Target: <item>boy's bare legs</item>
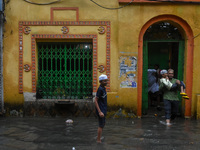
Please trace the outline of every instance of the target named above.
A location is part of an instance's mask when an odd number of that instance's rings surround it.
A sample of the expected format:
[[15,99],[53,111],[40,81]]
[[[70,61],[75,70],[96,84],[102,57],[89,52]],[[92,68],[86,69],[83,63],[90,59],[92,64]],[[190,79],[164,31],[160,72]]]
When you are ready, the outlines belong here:
[[101,137],[103,128],[99,127],[98,126],[98,131],[97,142],[100,143],[101,143]]
[[181,91],[180,95],[185,99],[189,99],[189,98],[185,92],[185,88],[184,90],[183,86],[181,86]]
[[185,93],[185,88],[184,90],[183,86],[181,86],[181,93]]
[[180,95],[183,96],[187,96],[184,98],[188,99],[189,98],[185,92],[185,90],[183,86],[184,85],[181,85],[181,84],[180,80],[177,80],[176,82],[179,86],[180,84],[181,86],[180,85],[181,90]]

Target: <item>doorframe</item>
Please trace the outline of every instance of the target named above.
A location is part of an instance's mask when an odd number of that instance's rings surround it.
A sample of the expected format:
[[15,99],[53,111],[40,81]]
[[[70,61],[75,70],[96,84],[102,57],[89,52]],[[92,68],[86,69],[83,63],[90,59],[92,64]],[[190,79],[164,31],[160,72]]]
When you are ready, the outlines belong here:
[[148,44],[151,43],[173,43],[174,42],[178,43],[178,62],[177,79],[178,79],[182,81],[183,80],[183,76],[184,70],[183,72],[184,60],[184,45],[185,41],[183,40],[144,40],[143,43],[143,75],[142,80],[146,82],[142,82],[142,113],[146,114],[147,111],[149,107],[148,102],[148,81],[147,77],[148,71],[147,73],[149,60],[148,58],[149,54],[149,49]]
[[137,100],[137,116],[140,117],[142,116],[142,86],[143,66],[143,37],[147,29],[153,24],[157,22],[164,21],[170,21],[175,23],[181,26],[185,33],[184,35],[186,36],[183,38],[188,40],[185,40],[185,46],[186,44],[185,50],[187,58],[186,57],[185,63],[186,77],[185,75],[186,83],[186,92],[191,99],[190,100],[185,102],[185,118],[190,118],[191,116],[191,112],[192,96],[192,92],[193,78],[192,80],[193,74],[193,55],[194,43],[193,32],[191,28],[187,22],[181,18],[177,16],[173,15],[160,15],[151,19],[145,23],[141,29],[139,36],[138,51],[138,90],[137,95],[138,93]]

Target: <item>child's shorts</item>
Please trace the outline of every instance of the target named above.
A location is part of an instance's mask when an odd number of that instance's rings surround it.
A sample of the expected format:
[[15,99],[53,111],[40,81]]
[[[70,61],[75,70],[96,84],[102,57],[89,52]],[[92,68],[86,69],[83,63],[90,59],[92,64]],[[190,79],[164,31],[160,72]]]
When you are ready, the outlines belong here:
[[105,125],[105,121],[106,123],[105,118],[105,117],[102,118],[98,116],[99,126],[99,127],[103,128]]
[[183,89],[185,89],[185,83],[184,85],[183,81],[180,81],[181,84],[179,85],[183,86]]

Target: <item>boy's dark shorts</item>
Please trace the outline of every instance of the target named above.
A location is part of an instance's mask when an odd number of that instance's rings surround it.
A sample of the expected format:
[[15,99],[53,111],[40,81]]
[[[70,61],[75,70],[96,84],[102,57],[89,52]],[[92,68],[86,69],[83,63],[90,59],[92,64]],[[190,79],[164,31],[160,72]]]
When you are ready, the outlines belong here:
[[105,124],[106,120],[105,122],[105,117],[102,118],[99,116],[98,115],[99,127],[104,128]]
[[180,81],[181,84],[179,85],[183,86],[183,89],[185,89],[185,83],[184,85],[183,81]]

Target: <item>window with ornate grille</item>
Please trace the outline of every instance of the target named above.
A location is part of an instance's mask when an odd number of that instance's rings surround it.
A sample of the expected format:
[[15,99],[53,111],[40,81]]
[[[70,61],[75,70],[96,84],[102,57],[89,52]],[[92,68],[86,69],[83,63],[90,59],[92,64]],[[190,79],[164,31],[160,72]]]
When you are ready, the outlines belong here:
[[38,42],[38,73],[37,88],[37,92],[36,96],[40,99],[87,99],[92,97],[92,93],[93,89],[92,84],[93,78],[92,80],[93,68],[93,54],[92,43],[84,42],[77,42],[79,43],[71,42],[49,42],[51,43],[45,42]]

